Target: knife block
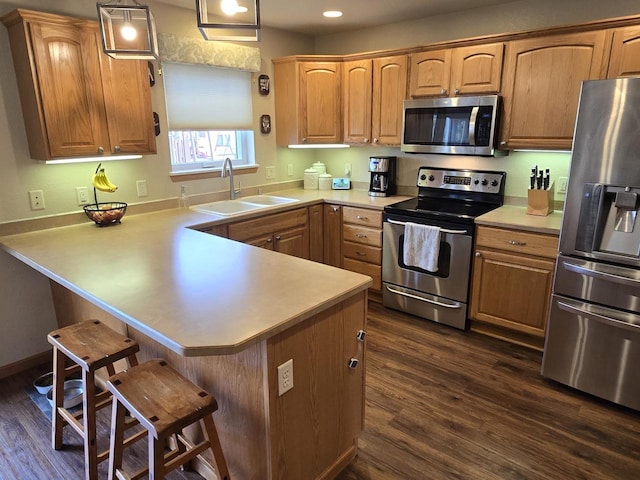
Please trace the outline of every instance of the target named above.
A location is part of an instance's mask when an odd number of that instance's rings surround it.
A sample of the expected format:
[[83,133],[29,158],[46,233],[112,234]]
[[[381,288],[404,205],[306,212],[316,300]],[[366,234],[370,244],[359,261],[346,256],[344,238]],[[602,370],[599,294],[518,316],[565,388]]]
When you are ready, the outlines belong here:
[[554,182],[551,181],[547,190],[540,190],[532,189],[528,190],[527,214],[531,215],[546,216],[554,211],[554,201],[555,191]]

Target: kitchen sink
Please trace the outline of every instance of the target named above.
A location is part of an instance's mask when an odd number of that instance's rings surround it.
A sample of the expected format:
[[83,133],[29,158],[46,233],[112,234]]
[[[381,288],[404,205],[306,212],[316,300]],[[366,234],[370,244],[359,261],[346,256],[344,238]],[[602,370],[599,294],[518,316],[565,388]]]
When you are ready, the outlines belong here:
[[191,209],[202,213],[206,213],[224,216],[230,216],[237,215],[260,209],[296,202],[300,200],[290,198],[265,195],[256,195],[234,200],[226,200],[197,205],[190,207]]
[[240,201],[263,205],[278,205],[291,203],[298,202],[298,199],[284,197],[265,195],[257,195],[253,196],[243,197]]

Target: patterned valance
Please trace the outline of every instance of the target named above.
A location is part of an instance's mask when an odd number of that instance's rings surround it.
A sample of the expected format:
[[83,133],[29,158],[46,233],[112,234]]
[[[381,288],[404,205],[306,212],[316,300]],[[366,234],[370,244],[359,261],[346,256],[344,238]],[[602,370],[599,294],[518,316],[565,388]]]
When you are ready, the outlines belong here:
[[256,72],[261,70],[261,58],[259,48],[218,41],[205,41],[201,39],[179,36],[168,33],[157,33],[160,60],[167,62],[197,64],[240,69]]

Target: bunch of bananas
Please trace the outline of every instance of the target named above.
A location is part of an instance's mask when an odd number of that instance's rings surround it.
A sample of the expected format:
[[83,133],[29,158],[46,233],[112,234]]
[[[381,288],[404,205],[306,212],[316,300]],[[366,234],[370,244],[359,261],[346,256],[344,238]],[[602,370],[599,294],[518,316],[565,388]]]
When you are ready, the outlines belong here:
[[92,179],[93,186],[98,190],[106,192],[115,192],[118,187],[110,182],[106,175],[104,168],[99,168],[93,176]]

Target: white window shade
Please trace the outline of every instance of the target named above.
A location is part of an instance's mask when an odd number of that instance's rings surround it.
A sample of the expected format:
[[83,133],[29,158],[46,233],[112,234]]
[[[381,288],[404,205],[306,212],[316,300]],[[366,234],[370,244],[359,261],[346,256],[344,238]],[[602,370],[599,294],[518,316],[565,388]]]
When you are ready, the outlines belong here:
[[251,87],[251,72],[238,70],[186,64],[164,63],[163,73],[169,130],[253,130]]

